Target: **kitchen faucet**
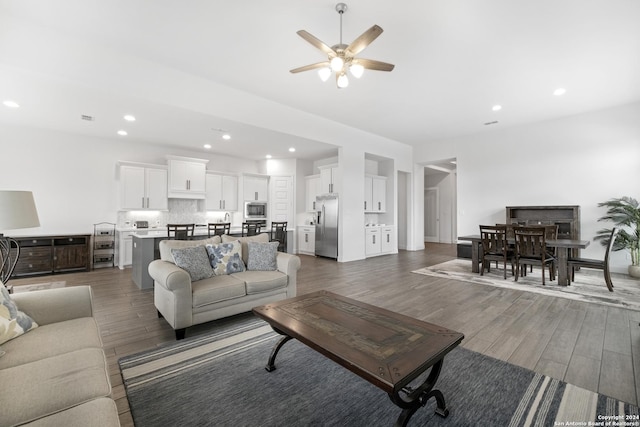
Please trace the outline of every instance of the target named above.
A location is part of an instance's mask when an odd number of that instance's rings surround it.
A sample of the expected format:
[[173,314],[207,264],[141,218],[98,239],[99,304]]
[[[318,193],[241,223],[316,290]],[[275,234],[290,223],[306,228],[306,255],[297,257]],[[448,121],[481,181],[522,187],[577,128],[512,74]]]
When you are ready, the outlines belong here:
[[230,216],[229,212],[225,212],[224,218],[224,222],[226,223],[230,222]]

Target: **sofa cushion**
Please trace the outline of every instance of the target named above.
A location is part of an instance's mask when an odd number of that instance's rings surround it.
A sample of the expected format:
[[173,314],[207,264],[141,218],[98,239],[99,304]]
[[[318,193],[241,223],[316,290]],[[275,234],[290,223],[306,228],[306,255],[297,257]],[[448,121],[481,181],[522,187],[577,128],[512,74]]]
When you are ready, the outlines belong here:
[[25,423],[75,406],[97,398],[110,396],[111,390],[105,357],[102,349],[88,348],[0,370],[0,400],[0,408],[2,408],[2,423],[8,425]]
[[237,240],[240,241],[242,248],[242,257],[246,267],[248,263],[248,242],[269,242],[269,235],[266,233],[262,233],[254,236],[236,237],[226,235],[222,235],[222,242],[225,243]]
[[86,348],[102,348],[98,327],[94,317],[86,317],[59,322],[48,325],[42,325],[17,339],[5,343],[2,347],[6,353],[4,357],[0,358],[0,369],[6,368]]
[[189,273],[192,282],[212,277],[214,275],[205,246],[196,246],[192,247],[178,248],[170,249],[176,265]]
[[23,425],[29,427],[50,427],[54,426],[75,427],[91,427],[120,426],[118,414],[118,410],[114,401],[108,398],[98,398],[71,408],[34,421]]
[[248,295],[271,291],[277,289],[285,288],[288,283],[288,276],[280,271],[245,271],[245,272],[233,274],[233,276],[240,280],[244,281],[246,285],[246,291]]
[[170,261],[168,262],[174,263],[173,257],[171,253],[171,249],[179,249],[189,247],[200,246],[204,246],[207,244],[216,244],[221,243],[220,236],[217,235],[210,238],[195,240],[162,240],[159,244],[160,258],[165,261]]
[[211,278],[198,281],[192,283],[192,305],[194,308],[244,296],[246,295],[245,282],[231,275],[223,275],[221,276],[215,276]]
[[245,265],[242,259],[242,251],[241,244],[237,239],[236,241],[227,243],[222,243],[215,245],[210,244],[206,245],[208,256],[215,275],[223,275],[241,272],[245,270]]
[[273,242],[248,242],[248,250],[249,252],[248,257],[247,270],[254,271],[273,271],[277,270],[277,250],[279,242],[275,241]]
[[0,283],[0,345],[27,332],[37,327],[38,325],[33,319],[18,309],[17,305],[12,300],[4,284]]

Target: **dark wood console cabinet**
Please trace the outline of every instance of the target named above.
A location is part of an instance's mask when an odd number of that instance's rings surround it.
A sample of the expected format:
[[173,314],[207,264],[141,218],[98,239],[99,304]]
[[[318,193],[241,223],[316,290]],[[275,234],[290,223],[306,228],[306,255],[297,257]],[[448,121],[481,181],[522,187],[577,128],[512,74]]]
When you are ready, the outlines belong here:
[[[524,225],[558,225],[558,239],[565,239],[580,240],[580,207],[576,205],[569,205],[565,206],[506,206],[506,222]],[[579,249],[572,249],[572,256],[578,257]]]
[[[90,267],[90,235],[67,235],[63,236],[50,236],[22,237],[14,238],[20,246],[20,255],[12,277],[20,277],[79,271],[88,271]],[[15,256],[15,250],[13,250],[13,256]]]

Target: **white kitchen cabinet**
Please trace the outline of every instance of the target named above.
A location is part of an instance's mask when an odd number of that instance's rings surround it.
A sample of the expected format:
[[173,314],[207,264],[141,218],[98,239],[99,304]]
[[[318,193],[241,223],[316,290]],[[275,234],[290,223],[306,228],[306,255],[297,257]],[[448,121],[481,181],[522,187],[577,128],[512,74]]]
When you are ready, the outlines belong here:
[[206,173],[206,208],[210,211],[238,211],[238,176],[218,174]]
[[167,169],[161,166],[155,167],[148,167],[143,165],[129,164],[121,164],[120,171],[121,207],[122,210],[168,210],[167,181]]
[[387,177],[368,175],[365,178],[365,186],[364,190],[365,194],[365,204],[364,208],[365,212],[376,213],[382,213],[386,212],[386,189]]
[[118,234],[117,244],[118,266],[120,269],[124,269],[124,267],[132,265],[132,257],[133,251],[132,240],[132,236],[136,231],[119,231]]
[[381,226],[381,254],[384,254],[397,252],[397,242],[396,231],[395,227],[391,226]]
[[339,193],[338,176],[337,178],[338,165],[327,165],[319,167],[321,180],[321,194],[328,193]]
[[316,199],[317,195],[322,194],[321,189],[321,179],[320,175],[311,175],[305,177],[305,191],[306,201],[305,208],[307,212],[316,212]]
[[298,226],[298,233],[297,237],[298,243],[298,253],[301,254],[311,255],[315,255],[315,226]]
[[169,182],[168,197],[173,198],[205,199],[206,195],[206,166],[208,160],[185,158],[172,156],[168,156],[169,172]]
[[365,245],[365,256],[369,257],[393,253],[397,253],[397,235],[395,226],[369,226],[365,228],[365,236],[366,240]]
[[380,240],[381,232],[379,227],[367,227],[365,230],[365,236],[366,240],[365,245],[365,253],[366,257],[375,256],[381,254],[381,244]]
[[245,201],[268,201],[268,176],[244,175],[243,180],[243,193]]

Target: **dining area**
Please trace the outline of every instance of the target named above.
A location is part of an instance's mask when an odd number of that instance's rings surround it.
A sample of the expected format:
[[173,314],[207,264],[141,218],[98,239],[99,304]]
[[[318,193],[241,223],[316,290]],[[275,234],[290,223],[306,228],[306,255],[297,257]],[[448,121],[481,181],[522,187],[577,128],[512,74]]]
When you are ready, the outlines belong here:
[[552,223],[518,221],[513,223],[503,224],[479,225],[479,234],[459,236],[458,240],[471,243],[472,272],[482,276],[493,268],[501,269],[504,280],[511,278],[515,283],[520,278],[525,276],[535,268],[540,269],[542,285],[549,283],[561,286],[570,286],[580,268],[598,269],[603,271],[603,283],[611,293],[614,289],[609,268],[609,257],[617,231],[613,228],[603,260],[593,260],[580,257],[580,250],[588,247],[591,241],[558,234],[559,225]]

